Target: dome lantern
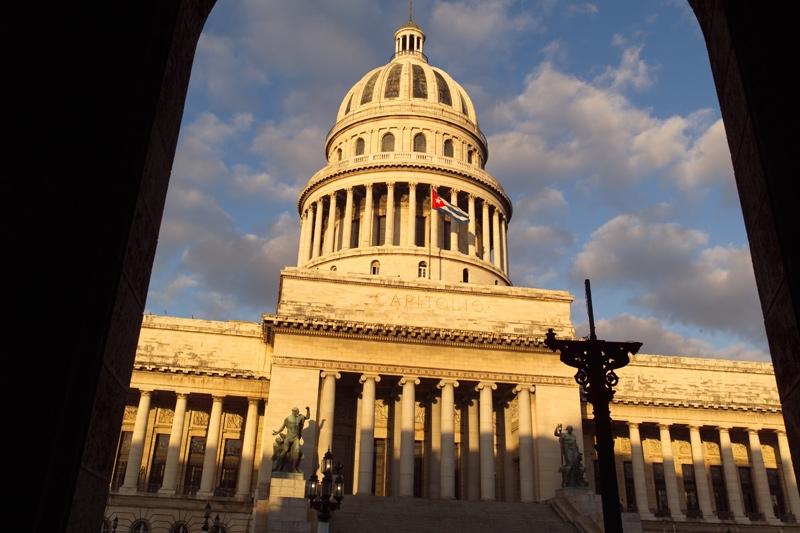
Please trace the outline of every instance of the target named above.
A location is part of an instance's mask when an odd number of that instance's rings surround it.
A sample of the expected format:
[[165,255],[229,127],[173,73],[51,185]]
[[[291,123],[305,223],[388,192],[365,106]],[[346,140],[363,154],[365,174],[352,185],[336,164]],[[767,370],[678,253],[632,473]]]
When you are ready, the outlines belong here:
[[394,35],[395,43],[395,52],[393,58],[408,56],[414,56],[420,58],[427,63],[427,58],[423,52],[425,38],[425,34],[419,26],[410,19],[406,23],[396,30]]

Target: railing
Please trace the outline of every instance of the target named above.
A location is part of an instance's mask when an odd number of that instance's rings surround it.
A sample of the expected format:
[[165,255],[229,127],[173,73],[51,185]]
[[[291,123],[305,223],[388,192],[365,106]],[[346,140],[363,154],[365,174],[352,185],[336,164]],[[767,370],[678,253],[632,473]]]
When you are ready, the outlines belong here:
[[427,64],[429,62],[428,58],[423,52],[419,51],[406,51],[402,50],[395,53],[390,57],[390,61],[397,57],[402,56],[421,56]]

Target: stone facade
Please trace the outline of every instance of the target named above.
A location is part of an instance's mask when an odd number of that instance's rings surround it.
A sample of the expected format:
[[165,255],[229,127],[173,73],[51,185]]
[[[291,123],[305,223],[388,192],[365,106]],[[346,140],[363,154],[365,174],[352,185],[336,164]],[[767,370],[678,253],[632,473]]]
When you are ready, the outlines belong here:
[[[370,497],[547,503],[561,487],[559,442],[552,433],[557,424],[572,425],[584,453],[590,487],[595,487],[592,415],[569,369],[542,342],[549,327],[561,338],[575,337],[570,315],[571,294],[561,291],[510,286],[506,233],[512,205],[498,181],[482,168],[489,154],[468,94],[444,72],[429,66],[422,50],[426,36],[411,22],[395,34],[395,56],[390,64],[370,72],[347,93],[326,144],[329,163],[309,180],[298,201],[301,229],[297,266],[283,269],[276,311],[257,323],[212,321],[148,315],[144,317],[106,513],[109,523],[116,517],[120,531],[200,531],[206,504],[225,532],[302,530],[306,514],[297,500],[298,480],[272,479],[273,432],[295,406],[312,412],[303,436],[301,471],[309,477],[328,448],[344,466],[346,493]],[[783,528],[800,515],[800,503],[772,369],[770,364],[639,354],[619,373],[620,381],[612,412],[615,422],[618,481],[623,509],[637,512],[645,530],[700,530],[723,523],[735,528]],[[458,225],[430,208],[431,187],[469,214],[470,222]]]

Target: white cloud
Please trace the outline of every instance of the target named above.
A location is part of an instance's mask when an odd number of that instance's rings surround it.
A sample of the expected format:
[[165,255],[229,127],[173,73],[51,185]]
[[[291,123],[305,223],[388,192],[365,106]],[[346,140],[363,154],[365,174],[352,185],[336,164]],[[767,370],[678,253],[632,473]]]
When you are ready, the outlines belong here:
[[205,112],[199,115],[190,123],[182,129],[178,147],[176,152],[171,181],[202,183],[207,183],[227,179],[230,170],[224,160],[224,149],[229,142],[240,134],[247,132],[253,124],[253,116],[247,112],[234,115],[228,122],[222,120],[213,113]]
[[587,2],[588,3],[576,3],[570,4],[567,8],[567,16],[582,15],[591,15],[596,14],[599,10],[596,4]]
[[243,193],[250,195],[255,194],[261,195],[267,199],[291,202],[297,199],[299,188],[279,181],[266,172],[253,172],[247,167],[243,165],[239,165],[234,170],[234,176],[233,181],[236,188]]
[[203,88],[214,102],[226,108],[234,108],[241,103],[244,98],[255,89],[261,88],[269,82],[264,70],[252,62],[249,57],[241,53],[240,45],[231,37],[207,32],[203,32],[199,39],[192,71],[192,84]]
[[731,158],[723,122],[719,119],[710,126],[695,142],[686,155],[675,167],[674,174],[680,188],[687,191],[693,190],[719,182],[726,184],[729,192],[735,194],[735,183]]
[[613,90],[620,91],[629,87],[640,91],[649,88],[653,83],[653,70],[641,57],[641,52],[644,46],[632,46],[623,48],[621,62],[617,68],[607,67],[603,73],[594,80],[597,84],[610,86]]
[[264,124],[260,129],[250,145],[250,150],[261,157],[271,174],[283,177],[287,181],[297,184],[303,183],[325,164],[324,143],[328,131],[305,116],[294,116],[277,123],[271,121]]

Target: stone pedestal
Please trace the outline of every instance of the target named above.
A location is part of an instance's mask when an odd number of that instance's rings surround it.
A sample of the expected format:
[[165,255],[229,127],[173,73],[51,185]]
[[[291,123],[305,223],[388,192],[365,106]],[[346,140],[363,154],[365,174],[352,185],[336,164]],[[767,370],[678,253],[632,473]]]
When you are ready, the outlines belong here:
[[270,492],[267,509],[267,532],[272,533],[308,533],[310,526],[308,502],[305,496],[305,489],[306,481],[301,473],[293,473],[273,472],[270,482]]
[[[604,532],[601,497],[588,488],[576,487],[569,487],[556,490],[556,495],[548,502],[565,521],[575,526],[577,530],[583,533],[600,533]],[[623,513],[622,518],[624,533],[642,533],[641,521],[637,513]]]

